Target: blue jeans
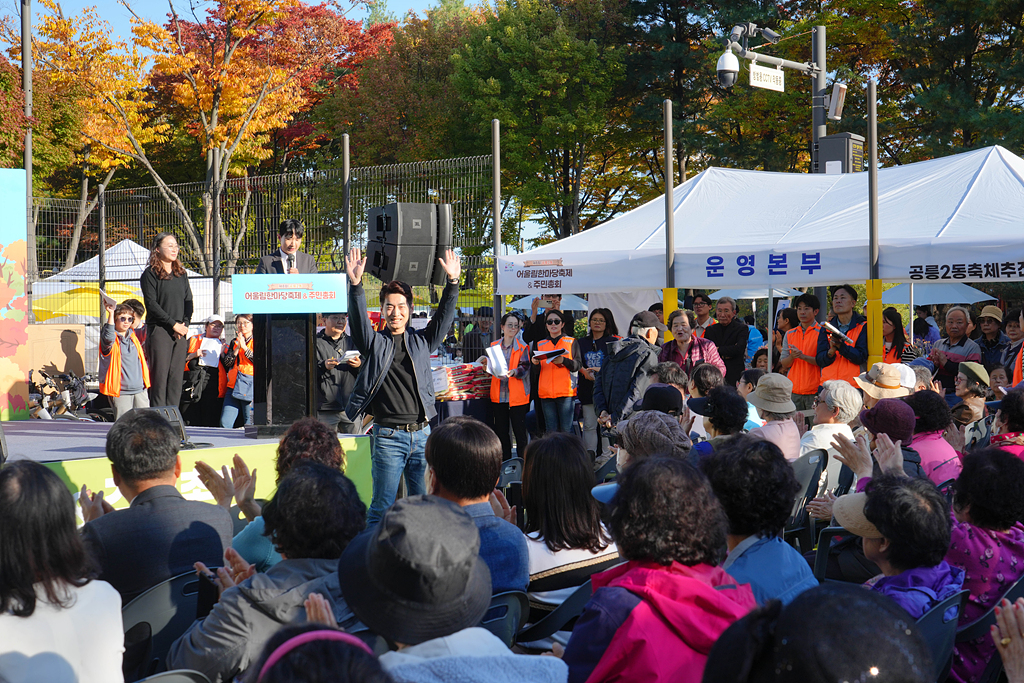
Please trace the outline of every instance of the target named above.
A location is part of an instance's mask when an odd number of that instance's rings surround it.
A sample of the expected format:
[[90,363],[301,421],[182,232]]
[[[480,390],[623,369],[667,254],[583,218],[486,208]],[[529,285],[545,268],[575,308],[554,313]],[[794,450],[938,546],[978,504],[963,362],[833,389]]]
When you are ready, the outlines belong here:
[[229,429],[233,428],[240,410],[243,412],[245,425],[252,425],[252,403],[247,401],[242,401],[234,397],[229,388],[224,399],[223,404],[220,422],[221,427]]
[[574,396],[548,399],[541,399],[541,405],[546,425],[546,434],[557,431],[571,433],[574,413]]
[[426,494],[425,475],[427,467],[425,457],[425,444],[430,432],[430,426],[418,431],[409,432],[375,424],[371,432],[371,447],[372,499],[367,515],[367,527],[372,526],[381,519],[384,513],[395,501],[402,475],[405,475],[408,496]]

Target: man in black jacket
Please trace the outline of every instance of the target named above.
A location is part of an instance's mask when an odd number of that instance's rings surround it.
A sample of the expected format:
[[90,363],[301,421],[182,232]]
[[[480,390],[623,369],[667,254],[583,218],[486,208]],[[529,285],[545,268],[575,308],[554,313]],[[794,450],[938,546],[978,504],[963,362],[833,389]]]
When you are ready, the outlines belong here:
[[368,412],[374,416],[371,445],[373,492],[367,519],[368,526],[373,526],[394,502],[403,472],[409,496],[426,493],[425,476],[426,471],[425,444],[430,433],[429,420],[435,416],[433,380],[430,365],[430,354],[437,350],[456,316],[461,264],[459,257],[450,248],[439,261],[447,276],[447,283],[435,314],[423,330],[408,329],[413,302],[412,288],[406,283],[394,281],[385,284],[380,291],[381,316],[386,322],[385,330],[374,332],[367,315],[366,297],[360,281],[367,262],[354,247],[346,257],[346,270],[349,280],[348,310],[351,316],[352,340],[362,356],[364,367],[357,378],[345,412],[352,417]]
[[608,345],[608,354],[594,383],[594,404],[599,422],[609,429],[623,419],[627,419],[633,411],[633,404],[642,397],[651,382],[650,372],[657,366],[660,348],[657,344],[659,337],[667,328],[652,311],[643,311],[635,315],[630,323],[629,336]]
[[344,360],[346,352],[356,350],[350,337],[344,334],[347,318],[345,313],[331,313],[324,315],[325,328],[317,334],[316,339],[319,399],[317,416],[318,420],[345,434],[359,434],[362,423],[361,416],[354,416],[351,420],[344,411],[362,364],[360,355]]
[[708,328],[703,337],[715,343],[720,356],[726,364],[725,382],[726,386],[734,387],[744,370],[744,361],[749,332],[749,328],[737,315],[737,305],[734,299],[727,297],[721,297],[717,302],[716,313],[717,323]]
[[255,273],[260,274],[276,273],[281,274],[312,274],[319,273],[315,257],[300,251],[302,240],[304,236],[304,227],[301,222],[295,219],[287,219],[280,224],[278,231],[280,249],[261,258]]

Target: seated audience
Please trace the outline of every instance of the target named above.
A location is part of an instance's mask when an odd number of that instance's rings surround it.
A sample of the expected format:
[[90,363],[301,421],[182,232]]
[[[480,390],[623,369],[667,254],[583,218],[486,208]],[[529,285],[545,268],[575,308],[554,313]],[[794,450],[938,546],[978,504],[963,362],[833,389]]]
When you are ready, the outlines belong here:
[[966,425],[965,437],[967,451],[990,443],[992,419],[986,417],[986,408],[985,404],[990,382],[989,374],[979,363],[969,362],[961,362],[955,380],[956,397],[962,400],[952,408],[953,419],[959,425]]
[[146,590],[177,575],[190,571],[197,560],[217,566],[230,544],[233,525],[226,509],[209,503],[186,500],[174,486],[182,470],[179,435],[163,417],[154,411],[143,410],[123,417],[110,428],[106,441],[106,454],[111,463],[114,484],[130,503],[128,508],[115,511],[103,498],[102,490],[94,495],[84,487],[79,499],[85,521],[82,537],[87,549],[99,567],[99,577],[119,591],[124,605]]
[[[529,580],[529,558],[526,540],[520,530],[512,523],[516,519],[509,510],[510,520],[496,517],[489,499],[500,476],[502,449],[500,441],[487,425],[469,416],[454,416],[447,419],[431,433],[426,442],[425,455],[428,468],[428,490],[430,494],[446,499],[463,508],[472,518],[479,531],[480,558],[487,564],[493,584],[492,592],[525,591]],[[575,436],[566,435],[566,440],[579,441]]]
[[903,399],[914,411],[916,418],[914,435],[908,445],[920,455],[922,467],[929,479],[936,485],[958,477],[962,468],[959,455],[944,437],[944,432],[953,423],[948,406],[944,399],[934,392],[928,391],[915,393]]
[[[318,463],[302,463],[283,478],[274,497],[263,510],[265,530],[284,559],[264,573],[258,573],[230,548],[225,555],[226,566],[218,570],[216,578],[221,596],[210,614],[194,623],[170,648],[167,659],[169,668],[192,669],[203,673],[214,683],[232,680],[256,661],[265,644],[283,626],[306,618],[305,600],[314,592],[327,598],[338,624],[347,630],[359,625],[342,595],[336,571],[339,557],[350,542],[365,526],[366,508],[359,498],[353,483],[338,470]],[[203,563],[196,563],[197,573],[209,571]]]
[[[750,364],[752,368],[761,370],[766,373],[768,372],[768,352],[767,348],[762,348],[755,351]],[[778,361],[778,352],[776,351],[773,355],[773,360],[777,365]]]
[[107,582],[96,580],[94,569],[77,531],[73,498],[57,474],[44,465],[22,459],[0,468],[0,679],[8,683],[107,683],[123,681],[122,670],[123,636],[120,595]]
[[[744,371],[741,375],[740,379],[736,384],[736,388],[739,394],[746,400],[749,395],[755,391],[758,382],[766,373],[762,370],[755,368],[751,368]],[[765,425],[765,421],[761,419],[755,406],[747,401],[747,420],[744,426],[745,431]]]
[[479,556],[479,534],[472,518],[459,506],[435,496],[420,495],[402,498],[385,511],[381,520],[353,541],[342,556],[337,568],[345,600],[367,628],[398,648],[379,657],[382,668],[396,681],[459,681],[463,683],[493,683],[497,681],[565,682],[566,665],[555,657],[516,655],[497,637],[478,625],[489,607],[492,581],[486,564]]
[[923,364],[915,364],[910,366],[914,372],[916,380],[913,390],[915,393],[919,391],[931,391],[933,386],[931,372],[927,366]]
[[726,628],[756,605],[748,585],[736,585],[734,579],[717,566],[726,540],[727,519],[705,476],[690,464],[678,458],[650,457],[630,467],[620,478],[620,488],[611,513],[610,530],[626,563],[591,577],[594,593],[577,622],[562,658],[569,667],[569,683],[600,683],[604,681],[672,681],[687,683],[700,681],[711,645]]
[[1002,399],[993,428],[994,434],[990,440],[990,444],[1007,451],[1019,458],[1024,459],[1024,389],[1016,389],[1007,393]]
[[854,380],[864,393],[863,403],[865,408],[871,409],[880,399],[905,397],[911,393],[909,389],[903,386],[901,373],[896,365],[885,363],[875,363],[869,371],[854,377]]
[[1002,398],[1003,394],[1002,389],[1009,391],[1011,387],[1008,375],[1004,366],[994,365],[990,367],[986,367],[990,380],[990,390],[987,396],[987,400],[998,400]]
[[[230,476],[220,474],[206,463],[197,460],[196,467],[201,481],[213,494],[219,505],[231,509],[232,490],[239,509],[249,522],[233,539],[232,546],[246,562],[253,565],[257,571],[265,571],[281,560],[271,540],[266,534],[260,506],[254,499],[256,482],[256,470],[250,472],[244,461],[236,453]],[[275,464],[278,484],[294,466],[302,462],[316,462],[344,472],[346,461],[336,430],[314,418],[301,418],[290,426],[279,442]]]
[[656,411],[639,411],[628,420],[620,433],[620,443],[617,454],[617,468],[620,473],[629,465],[655,454],[671,455],[677,457],[686,458],[690,452],[692,444],[677,420],[666,414]]
[[645,391],[642,401],[637,404],[637,411],[647,411],[651,410],[661,412],[683,421],[683,396],[675,387],[665,384],[653,384]]
[[857,419],[863,405],[860,393],[847,382],[840,380],[827,380],[819,391],[813,404],[814,414],[814,425],[801,437],[800,454],[802,456],[813,450],[824,449],[828,451],[827,480],[829,486],[833,487],[837,485],[842,464],[835,457],[835,451],[831,446],[836,434],[841,434],[852,440],[854,436],[849,424]]
[[922,633],[891,600],[857,586],[828,583],[804,592],[786,607],[776,600],[755,610],[729,627],[711,649],[703,677],[704,683],[818,683],[877,680],[893,683],[934,683],[934,671],[930,647]]
[[788,461],[794,461],[800,457],[801,447],[801,437],[800,430],[793,418],[799,414],[791,397],[793,383],[785,376],[773,373],[761,378],[755,390],[747,399],[758,409],[760,417],[766,421],[766,425],[751,430],[749,434],[775,443],[782,451]]
[[245,677],[245,683],[336,683],[341,680],[350,683],[392,683],[392,678],[382,670],[379,663],[368,646],[356,636],[316,623],[307,623],[283,627],[268,640],[261,655]]
[[[689,396],[698,398],[706,396],[714,388],[725,384],[724,374],[716,367],[707,363],[703,363],[696,366],[690,376],[688,391]],[[702,422],[698,420],[694,424],[692,430],[700,437],[707,438]]]
[[860,471],[861,479],[869,480],[862,492],[840,496],[833,505],[833,512],[838,523],[848,531],[862,538],[864,556],[878,566],[882,573],[867,583],[872,589],[893,599],[914,619],[918,619],[936,604],[960,591],[964,581],[964,570],[951,566],[943,559],[949,550],[951,534],[948,502],[930,481],[908,478],[902,474],[886,474],[873,478]]
[[781,535],[792,510],[794,498],[801,488],[791,467],[775,444],[749,436],[739,436],[717,450],[713,456],[703,461],[702,467],[728,519],[729,529],[726,540],[728,555],[721,567],[740,584],[750,584],[757,603],[763,605],[776,598],[786,605],[804,591],[819,585],[806,561]]
[[572,435],[553,434],[534,441],[527,447],[523,477],[523,502],[526,513],[526,535],[529,558],[529,573],[531,582],[561,574],[567,579],[564,588],[549,591],[528,593],[531,601],[557,606],[590,577],[589,567],[618,556],[618,551],[601,521],[600,508],[597,501],[590,494],[594,481],[593,469],[580,440]]
[[693,449],[699,459],[705,458],[743,431],[747,418],[747,403],[740,394],[728,387],[720,386],[711,390],[706,397],[689,399],[688,404],[691,411],[701,417],[704,429],[708,436],[708,440],[694,444]]
[[[861,411],[859,418],[861,423],[870,435],[869,443],[873,449],[876,445],[876,441],[880,435],[885,435],[891,442],[901,442],[903,469],[908,477],[927,478],[927,474],[921,464],[921,456],[908,446],[913,437],[913,432],[917,419],[913,409],[901,399],[882,399],[877,402],[873,408]],[[837,434],[836,441],[841,443],[846,438]]]
[[[1024,573],[1024,486],[1024,462],[998,448],[985,448],[964,455],[963,469],[956,483],[952,509],[952,538],[946,561],[966,572],[963,588],[971,593],[959,621],[962,626],[971,623],[991,609]],[[961,682],[978,680],[987,663],[996,653],[989,637],[957,644],[950,680]]]
[[689,379],[687,373],[684,372],[677,363],[671,362],[660,362],[648,372],[649,377],[652,384],[668,384],[677,388],[684,397],[688,390]]

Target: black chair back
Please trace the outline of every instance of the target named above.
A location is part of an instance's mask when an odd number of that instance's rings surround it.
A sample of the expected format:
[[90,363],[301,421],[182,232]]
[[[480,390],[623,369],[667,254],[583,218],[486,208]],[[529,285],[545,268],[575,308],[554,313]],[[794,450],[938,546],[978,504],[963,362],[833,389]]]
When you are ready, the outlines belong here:
[[595,484],[600,485],[610,478],[614,478],[617,474],[617,459],[613,456],[608,459],[595,473]]
[[784,532],[784,538],[792,544],[795,539],[799,544],[800,552],[809,552],[813,544],[813,535],[811,522],[806,506],[817,494],[827,459],[827,451],[823,449],[815,449],[802,456],[792,463],[793,469],[800,486],[792,508],[791,515]]
[[522,458],[518,457],[513,457],[503,462],[501,466],[499,479],[496,488],[504,489],[513,484],[522,482],[524,462]]
[[517,591],[511,591],[493,595],[490,605],[479,626],[486,629],[503,641],[510,649],[515,642],[516,635],[526,622],[526,618],[529,612],[529,603],[526,593]]
[[201,672],[189,670],[174,670],[153,675],[142,680],[138,683],[210,683],[209,679]]
[[592,582],[588,579],[585,584],[581,585],[578,589],[544,618],[523,630],[518,635],[515,640],[520,643],[533,642],[547,638],[560,630],[571,630],[571,626],[580,615],[592,596]]
[[928,644],[933,656],[935,680],[941,682],[947,679],[951,667],[956,637],[958,621],[970,591],[963,590],[934,606],[917,620],[918,629]]

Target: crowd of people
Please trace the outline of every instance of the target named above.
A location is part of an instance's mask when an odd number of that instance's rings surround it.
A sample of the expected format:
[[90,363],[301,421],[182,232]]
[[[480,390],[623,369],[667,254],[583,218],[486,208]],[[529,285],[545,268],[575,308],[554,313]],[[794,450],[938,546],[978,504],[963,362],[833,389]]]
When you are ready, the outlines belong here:
[[[135,680],[125,648],[119,609],[152,586],[192,569],[216,586],[214,605],[171,644],[165,666],[202,672],[211,682],[336,681],[658,681],[865,680],[935,681],[936,662],[918,620],[951,595],[969,594],[956,617],[963,626],[999,607],[991,636],[955,644],[951,681],[974,681],[993,658],[1003,658],[1010,681],[1024,682],[1024,601],[1012,606],[1002,598],[1024,575],[1024,397],[1020,311],[945,309],[944,334],[933,334],[931,311],[921,309],[908,329],[893,308],[883,313],[884,358],[867,368],[867,320],[858,310],[857,289],[845,284],[830,291],[828,327],[817,322],[823,303],[807,292],[778,314],[773,335],[755,334],[733,299],[694,294],[691,310],[642,309],[621,330],[608,308],[590,310],[585,337],[578,339],[556,293],[535,299],[529,316],[504,315],[492,341],[489,328],[463,343],[487,365],[504,359],[504,372],[492,372],[490,424],[465,415],[437,422],[429,360],[455,319],[461,263],[450,250],[439,261],[448,279],[435,314],[425,327],[411,327],[412,291],[407,283],[387,282],[379,293],[382,330],[370,325],[362,277],[366,262],[355,249],[346,257],[350,317],[329,313],[316,341],[322,389],[318,417],[296,421],[278,444],[276,492],[269,501],[255,501],[255,474],[239,456],[223,471],[195,463],[216,504],[186,501],[174,486],[183,468],[177,438],[163,417],[140,410],[116,422],[106,438],[114,483],[131,504],[118,511],[83,486],[79,499],[86,525],[77,533],[72,498],[58,476],[42,465],[21,460],[0,470],[0,680],[105,681]],[[170,401],[172,373],[153,354],[180,369],[195,360],[196,406],[214,385],[231,427],[252,402],[252,323],[237,325],[238,338],[217,349],[222,319],[194,341],[177,336],[191,312],[149,303],[174,289],[176,245],[157,239],[144,336],[136,335],[136,309],[113,307],[102,340],[107,366],[105,387],[125,411],[144,404],[134,396],[158,385]],[[587,584],[590,597],[573,623],[547,638],[510,647],[490,629],[493,595],[525,592],[531,621],[540,621]],[[806,489],[795,467],[811,454],[824,454],[823,473],[806,507],[810,519],[845,530],[825,547],[796,549],[784,534]],[[373,490],[367,506],[348,477],[338,432],[360,432],[369,417]],[[282,226],[281,251],[261,264],[267,272],[298,272],[311,266],[298,251],[302,233]],[[510,457],[522,458],[522,481],[513,504],[497,486]],[[235,535],[228,511],[234,504],[249,523]],[[824,578],[811,572],[817,552],[826,558]]]

